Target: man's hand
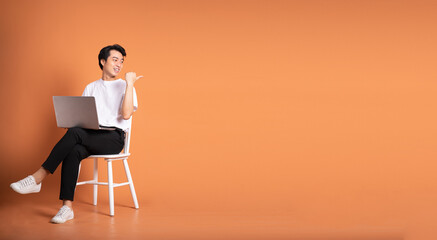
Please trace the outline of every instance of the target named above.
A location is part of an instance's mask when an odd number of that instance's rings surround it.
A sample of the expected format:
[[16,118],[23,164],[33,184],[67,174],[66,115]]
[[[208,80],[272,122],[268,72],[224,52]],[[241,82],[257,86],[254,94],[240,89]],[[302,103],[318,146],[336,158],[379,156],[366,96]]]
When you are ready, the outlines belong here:
[[144,76],[139,76],[137,77],[135,72],[127,72],[125,75],[125,80],[128,86],[129,85],[133,86],[134,83],[139,79],[143,77]]

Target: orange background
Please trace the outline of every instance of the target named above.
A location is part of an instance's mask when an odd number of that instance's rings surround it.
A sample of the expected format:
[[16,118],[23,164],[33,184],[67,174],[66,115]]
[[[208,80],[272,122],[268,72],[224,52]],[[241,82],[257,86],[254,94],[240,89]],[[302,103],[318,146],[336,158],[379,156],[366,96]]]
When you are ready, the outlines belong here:
[[[1,137],[1,207],[18,197],[9,189],[9,184],[36,170],[65,131],[56,127],[52,101],[52,95],[80,95],[87,84],[102,77],[97,60],[98,51],[104,46],[118,42],[127,49],[127,56],[123,71],[134,71],[145,76],[135,84],[140,107],[134,115],[130,164],[142,212],[263,216],[292,219],[295,229],[372,230],[393,231],[408,239],[434,239],[437,235],[437,172],[436,109],[437,3],[433,1],[187,1],[2,1],[0,13],[1,73],[0,103],[2,132]],[[58,197],[60,170],[45,181],[43,191],[56,201]],[[116,189],[116,202],[132,203],[127,189]],[[76,200],[91,201],[91,187],[77,190]],[[91,175],[91,161],[87,161],[83,175]],[[105,176],[106,167],[101,163],[101,176]],[[104,188],[99,194],[105,199],[107,192]]]

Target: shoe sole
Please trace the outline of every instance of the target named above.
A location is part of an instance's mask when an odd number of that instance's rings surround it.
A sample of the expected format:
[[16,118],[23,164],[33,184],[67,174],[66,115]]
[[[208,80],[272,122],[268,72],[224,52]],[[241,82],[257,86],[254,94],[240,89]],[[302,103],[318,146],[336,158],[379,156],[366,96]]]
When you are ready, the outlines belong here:
[[36,193],[40,192],[41,188],[34,190],[30,191],[26,191],[26,192],[20,190],[14,186],[12,185],[9,186],[16,192],[22,194]]
[[52,219],[51,220],[50,222],[56,224],[61,224],[73,219],[74,219],[74,215],[73,217],[69,218],[64,221],[60,221]]

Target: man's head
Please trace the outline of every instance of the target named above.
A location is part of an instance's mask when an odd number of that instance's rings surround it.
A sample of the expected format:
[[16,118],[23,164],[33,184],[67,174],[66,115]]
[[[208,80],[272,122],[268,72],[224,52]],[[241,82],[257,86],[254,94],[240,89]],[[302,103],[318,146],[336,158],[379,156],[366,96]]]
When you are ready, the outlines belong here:
[[98,56],[99,60],[99,65],[101,69],[105,72],[105,71],[111,75],[115,76],[119,73],[121,69],[123,64],[124,58],[126,55],[125,49],[121,46],[117,44],[113,44],[115,45],[110,45],[103,48],[101,50]]

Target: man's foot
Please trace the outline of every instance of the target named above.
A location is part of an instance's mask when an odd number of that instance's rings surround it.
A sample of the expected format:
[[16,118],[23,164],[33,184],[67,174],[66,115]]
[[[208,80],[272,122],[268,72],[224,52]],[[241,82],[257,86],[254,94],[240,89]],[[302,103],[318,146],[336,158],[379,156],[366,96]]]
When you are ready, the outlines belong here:
[[33,176],[31,175],[29,175],[29,176],[19,181],[12,183],[10,186],[13,190],[21,194],[25,194],[34,193],[40,192],[41,188],[41,182],[40,184],[36,184],[36,182]]
[[74,214],[72,209],[65,205],[63,206],[62,206],[58,213],[50,220],[52,221],[50,222],[59,224],[61,223],[65,223],[65,222],[74,218]]

